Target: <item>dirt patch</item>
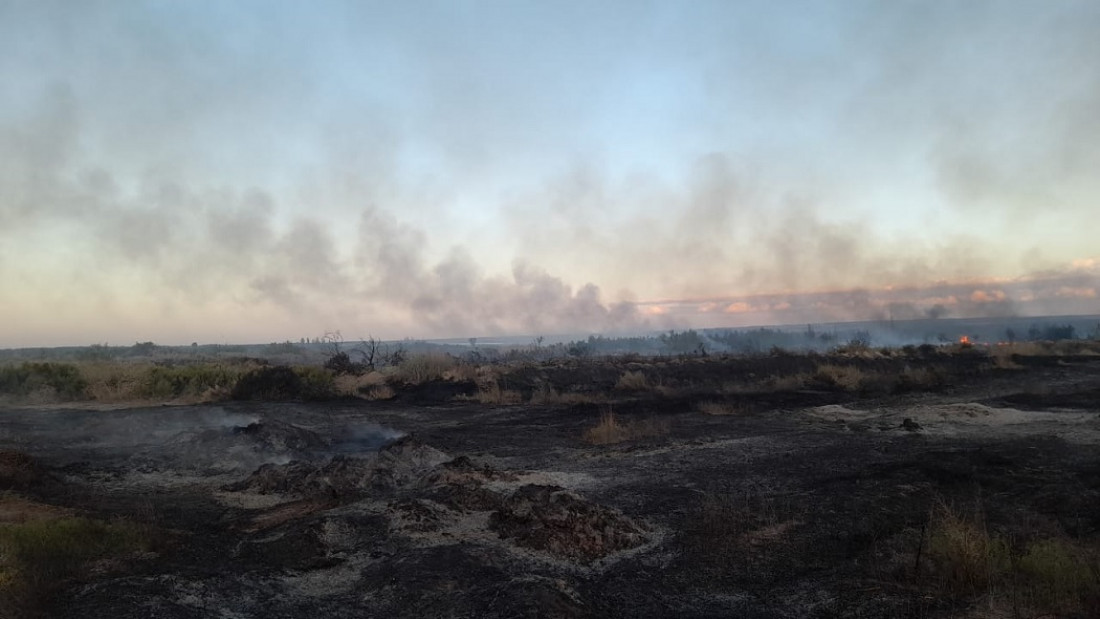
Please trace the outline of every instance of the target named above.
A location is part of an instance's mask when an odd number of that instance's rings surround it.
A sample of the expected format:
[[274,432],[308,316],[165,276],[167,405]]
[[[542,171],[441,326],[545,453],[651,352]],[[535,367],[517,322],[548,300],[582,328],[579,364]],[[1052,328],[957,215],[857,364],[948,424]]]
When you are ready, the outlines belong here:
[[547,552],[553,556],[587,564],[616,552],[640,546],[648,540],[645,529],[618,511],[592,503],[561,487],[529,484],[516,490],[490,518],[490,528],[502,537],[522,546]]
[[266,510],[248,519],[241,528],[244,532],[256,532],[277,527],[288,522],[322,511],[330,509],[338,504],[336,500],[320,498],[311,498],[282,504]]
[[14,496],[0,496],[0,524],[11,523],[20,523],[35,520],[42,520],[60,518],[74,515],[76,511],[66,508],[58,507],[37,502]]

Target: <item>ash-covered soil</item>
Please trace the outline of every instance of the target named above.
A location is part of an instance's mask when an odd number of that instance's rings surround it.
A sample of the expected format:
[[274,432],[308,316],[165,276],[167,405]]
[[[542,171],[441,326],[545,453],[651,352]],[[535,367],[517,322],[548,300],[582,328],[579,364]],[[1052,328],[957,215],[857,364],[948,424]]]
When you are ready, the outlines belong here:
[[[668,432],[608,445],[590,445],[581,438],[608,411],[608,403],[498,406],[448,401],[254,403],[113,410],[6,409],[0,412],[0,488],[61,508],[149,522],[167,533],[169,544],[123,571],[91,576],[68,584],[44,609],[48,616],[82,618],[169,617],[907,617],[1012,616],[1013,603],[940,588],[922,561],[930,515],[940,504],[980,510],[987,528],[1014,539],[1041,533],[1093,544],[1100,531],[1100,359],[971,374],[939,391],[873,395],[813,389],[737,391],[735,414],[709,415],[697,410],[708,394],[631,393],[609,404],[622,423],[659,420]],[[1061,616],[1097,616],[1086,605]]]

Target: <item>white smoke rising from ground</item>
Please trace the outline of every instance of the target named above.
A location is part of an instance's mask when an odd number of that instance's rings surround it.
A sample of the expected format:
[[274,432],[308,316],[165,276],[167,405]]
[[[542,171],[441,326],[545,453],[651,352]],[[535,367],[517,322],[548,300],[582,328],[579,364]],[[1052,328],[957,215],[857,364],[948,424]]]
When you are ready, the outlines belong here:
[[1060,0],[1038,8],[1027,2],[928,3],[702,4],[682,8],[617,5],[506,6],[480,14],[473,6],[364,7],[335,1],[316,10],[245,3],[222,6],[13,3],[0,7],[0,71],[11,86],[0,93],[0,317],[0,346],[152,339],[163,342],[294,339],[331,330],[388,337],[611,331],[686,326],[733,315],[761,321],[858,319],[924,313],[941,304],[951,315],[1098,311],[1096,270],[1065,267],[1096,252],[1090,222],[1100,193],[1100,123],[1093,112],[1100,101],[1100,9],[1095,3]]

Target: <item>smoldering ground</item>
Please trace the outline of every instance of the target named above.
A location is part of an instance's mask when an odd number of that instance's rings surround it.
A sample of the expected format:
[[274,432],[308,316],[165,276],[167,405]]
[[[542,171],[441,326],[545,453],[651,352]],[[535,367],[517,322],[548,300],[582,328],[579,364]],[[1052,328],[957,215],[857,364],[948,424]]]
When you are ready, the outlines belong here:
[[71,462],[91,459],[112,464],[126,474],[142,474],[170,469],[181,475],[239,474],[269,463],[284,464],[292,460],[309,461],[324,459],[336,454],[368,454],[401,437],[402,433],[367,421],[337,422],[326,417],[322,410],[299,416],[295,426],[279,420],[280,410],[277,406],[262,410],[245,407],[238,409],[228,406],[200,407],[167,407],[102,410],[15,410],[6,412],[9,421],[0,437],[6,444],[19,445],[32,454],[42,449],[58,450]]

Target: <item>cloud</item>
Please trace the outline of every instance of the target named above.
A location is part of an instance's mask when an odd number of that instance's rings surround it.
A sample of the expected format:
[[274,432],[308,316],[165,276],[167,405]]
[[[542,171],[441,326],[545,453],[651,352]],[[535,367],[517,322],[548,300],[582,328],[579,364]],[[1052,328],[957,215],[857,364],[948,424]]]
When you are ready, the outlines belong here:
[[813,8],[721,3],[641,10],[625,4],[512,7],[483,12],[427,3],[371,7],[336,2],[317,9],[247,3],[220,6],[34,2],[0,6],[0,70],[10,87],[0,92],[0,274],[14,291],[4,317],[9,324],[36,324],[40,338],[56,328],[120,333],[141,321],[171,338],[176,324],[207,333],[247,327],[248,338],[310,335],[331,328],[397,336],[623,330],[725,320],[768,322],[1096,311],[1095,236],[1088,225],[1100,190],[1100,68],[1100,4],[1070,1],[1035,6],[1028,2],[849,4]]

